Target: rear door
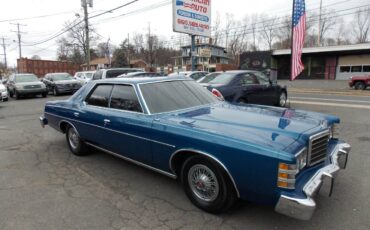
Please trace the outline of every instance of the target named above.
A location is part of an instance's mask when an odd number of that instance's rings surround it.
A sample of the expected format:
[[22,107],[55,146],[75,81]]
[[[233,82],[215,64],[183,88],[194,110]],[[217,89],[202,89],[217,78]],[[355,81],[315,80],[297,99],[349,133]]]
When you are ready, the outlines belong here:
[[256,104],[260,104],[263,103],[263,98],[261,94],[262,90],[262,88],[256,76],[250,73],[245,73],[240,76],[240,83],[242,90],[242,95],[243,99],[247,100],[248,103]]
[[108,108],[109,113],[105,118],[105,127],[108,131],[110,149],[116,153],[134,160],[150,164],[151,162],[151,150],[152,118],[151,118],[143,113],[143,109],[140,103],[135,89],[133,85],[115,85],[112,92],[109,109]]
[[277,85],[272,85],[267,77],[263,73],[259,72],[254,72],[253,75],[255,75],[257,78],[261,86],[261,96],[262,104],[270,105],[274,105],[278,100],[279,94],[277,87]]

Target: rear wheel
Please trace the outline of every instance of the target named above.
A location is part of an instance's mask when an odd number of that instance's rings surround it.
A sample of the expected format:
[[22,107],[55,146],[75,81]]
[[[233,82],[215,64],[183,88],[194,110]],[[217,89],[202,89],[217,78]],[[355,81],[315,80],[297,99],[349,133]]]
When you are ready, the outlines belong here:
[[194,205],[201,209],[211,213],[221,213],[226,211],[231,208],[237,199],[236,192],[229,178],[224,170],[215,162],[199,156],[195,156],[186,160],[182,166],[181,175],[182,183],[186,194]]
[[365,90],[366,89],[366,85],[362,82],[356,82],[355,85],[355,89],[358,90]]
[[78,156],[82,156],[87,154],[87,146],[81,139],[78,134],[77,130],[73,127],[69,125],[68,125],[66,129],[66,138],[68,145],[70,149],[73,154]]

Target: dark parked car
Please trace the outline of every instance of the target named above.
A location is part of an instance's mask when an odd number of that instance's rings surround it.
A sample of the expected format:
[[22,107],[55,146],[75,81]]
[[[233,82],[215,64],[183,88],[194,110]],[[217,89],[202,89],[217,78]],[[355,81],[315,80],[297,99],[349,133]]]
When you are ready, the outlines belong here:
[[205,76],[198,79],[197,82],[202,83],[208,83],[222,73],[224,72],[212,72],[214,73],[210,73],[206,75]]
[[286,106],[288,96],[286,87],[281,86],[269,80],[263,73],[256,71],[228,71],[222,73],[207,83],[202,83],[202,85],[212,92],[216,97],[222,98],[229,102],[236,103],[246,103],[268,105],[274,105],[283,107]]
[[191,78],[196,81],[205,76],[209,73],[208,72],[202,71],[184,71],[182,72],[176,72],[169,75],[169,77],[187,77]]
[[40,81],[36,75],[32,74],[14,74],[9,77],[7,84],[7,88],[9,96],[18,99],[22,96],[29,96],[42,95],[42,97],[46,97],[47,95],[47,89],[44,83]]
[[81,82],[75,79],[70,75],[67,73],[49,73],[51,74],[46,74],[43,80],[43,81],[46,85],[48,91],[53,93],[53,95],[57,96],[61,94],[74,93],[79,89],[81,88],[82,84]]
[[123,78],[112,80],[92,81],[88,83],[68,100],[47,102],[45,106],[44,117],[40,117],[41,126],[49,125],[64,134],[71,152],[79,156],[89,153],[88,146],[93,147],[173,178],[179,178],[189,199],[199,208],[212,213],[220,213],[230,208],[239,199],[275,206],[277,212],[300,219],[310,219],[316,207],[314,197],[317,192],[330,195],[333,188],[333,178],[339,170],[346,168],[350,145],[338,139],[338,117],[318,113],[256,105],[237,105],[220,101],[198,83],[188,78],[166,78]]

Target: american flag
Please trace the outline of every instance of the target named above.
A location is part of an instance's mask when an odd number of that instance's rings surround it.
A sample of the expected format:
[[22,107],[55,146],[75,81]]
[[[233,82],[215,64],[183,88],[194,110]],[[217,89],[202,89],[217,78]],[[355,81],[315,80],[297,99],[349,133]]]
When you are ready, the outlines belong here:
[[292,39],[292,45],[291,50],[292,54],[291,73],[291,78],[292,82],[304,69],[304,66],[301,59],[304,42],[306,25],[306,21],[305,2],[304,0],[294,0],[293,12]]

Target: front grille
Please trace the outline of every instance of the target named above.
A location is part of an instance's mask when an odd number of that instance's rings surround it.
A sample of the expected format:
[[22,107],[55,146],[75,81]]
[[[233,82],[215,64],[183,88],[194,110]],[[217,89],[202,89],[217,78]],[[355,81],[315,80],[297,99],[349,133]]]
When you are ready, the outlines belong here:
[[36,89],[41,88],[41,85],[28,85],[24,86],[24,89]]
[[328,143],[330,136],[329,132],[327,129],[326,131],[312,136],[310,139],[309,146],[308,151],[309,149],[308,156],[308,165],[311,166],[321,162],[326,161],[325,160],[327,156]]

